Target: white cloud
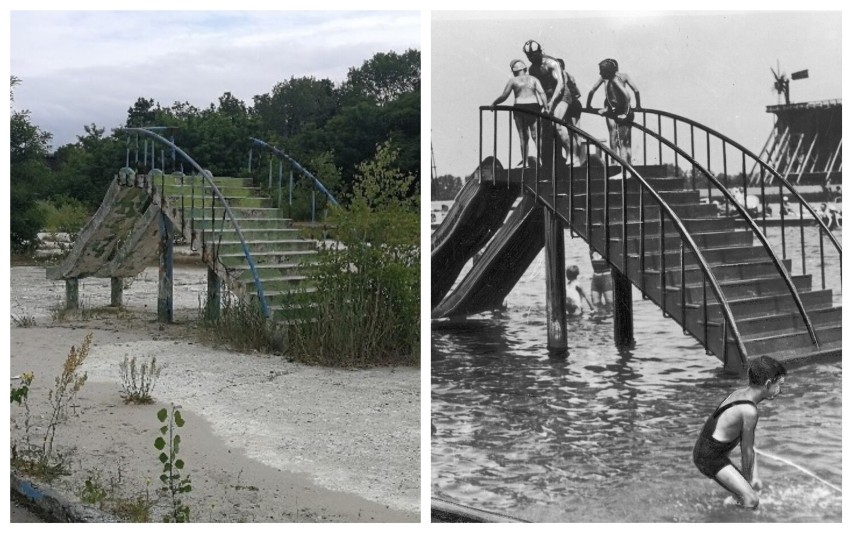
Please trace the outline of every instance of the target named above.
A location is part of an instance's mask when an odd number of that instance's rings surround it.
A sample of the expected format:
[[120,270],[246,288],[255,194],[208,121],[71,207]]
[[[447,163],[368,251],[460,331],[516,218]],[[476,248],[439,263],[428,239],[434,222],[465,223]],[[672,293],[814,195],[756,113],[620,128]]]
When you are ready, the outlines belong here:
[[420,12],[334,12],[252,11],[248,12],[98,11],[81,12],[17,11],[11,13],[11,74],[23,79],[15,91],[14,109],[30,109],[33,123],[54,135],[53,147],[74,141],[87,123],[109,128],[123,124],[127,110],[139,97],[152,98],[166,107],[177,101],[186,101],[202,109],[228,91],[250,105],[254,96],[272,91],[275,84],[293,77],[310,76],[341,82],[351,67],[357,67],[376,53],[420,47]]

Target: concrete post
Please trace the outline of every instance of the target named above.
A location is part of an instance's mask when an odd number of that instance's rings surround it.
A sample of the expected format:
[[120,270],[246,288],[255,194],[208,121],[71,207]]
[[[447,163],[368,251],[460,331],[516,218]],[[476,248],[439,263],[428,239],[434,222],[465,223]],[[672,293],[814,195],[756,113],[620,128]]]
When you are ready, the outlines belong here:
[[158,322],[173,323],[173,245],[174,227],[172,221],[168,218],[166,214],[161,212],[158,218],[158,231],[160,256],[159,265],[159,280],[158,303]]
[[566,286],[565,278],[564,225],[561,219],[554,213],[544,208],[545,261],[546,281],[546,313],[548,333],[548,349],[553,352],[564,352],[567,348],[567,323],[565,307],[565,298]]
[[207,290],[206,313],[205,313],[207,320],[214,321],[218,319],[220,315],[221,295],[221,280],[214,270],[208,266],[207,275]]
[[76,278],[65,279],[66,305],[66,310],[74,310],[79,309],[79,280]]
[[111,277],[111,295],[110,306],[115,307],[122,307],[123,303],[123,278],[117,277]]
[[616,346],[620,348],[632,348],[635,344],[633,329],[633,320],[632,287],[630,280],[624,275],[613,269],[611,274],[613,283],[613,310],[614,338]]

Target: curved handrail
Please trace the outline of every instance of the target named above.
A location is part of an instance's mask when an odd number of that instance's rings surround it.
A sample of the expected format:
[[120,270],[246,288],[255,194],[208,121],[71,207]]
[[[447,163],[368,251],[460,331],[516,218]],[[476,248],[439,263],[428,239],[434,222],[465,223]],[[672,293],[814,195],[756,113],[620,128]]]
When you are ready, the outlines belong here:
[[[671,207],[635,169],[611,149],[586,132],[565,121],[537,111],[522,110],[511,106],[480,106],[480,124],[483,111],[495,111],[494,123],[496,128],[496,111],[520,112],[565,127],[574,134],[585,139],[586,143],[590,143],[618,163],[631,174],[661,209],[660,226],[662,236],[664,226],[663,211],[667,214],[680,236],[681,244],[681,268],[684,268],[683,253],[683,243],[686,243],[694,255],[697,263],[716,298],[726,322],[730,326],[732,335],[739,350],[740,361],[745,369],[747,365],[747,351],[741,336],[728,301],[703,254],[678,216]],[[627,218],[626,213],[622,218],[624,242],[627,235]],[[723,350],[727,350],[727,334],[722,335]],[[662,238],[660,244],[661,256],[665,256],[664,240]],[[622,257],[624,270],[627,270],[627,255]],[[626,197],[624,193],[625,180],[622,180],[622,202]],[[537,196],[538,172],[536,172],[536,188],[531,191]],[[605,188],[604,199],[606,207],[608,204],[608,192]],[[661,297],[661,306],[665,312],[665,298]],[[605,227],[608,232],[608,213],[606,213]],[[591,218],[591,213],[586,213],[587,223]],[[661,283],[662,294],[665,294],[664,283]],[[683,322],[685,326],[685,309],[681,309],[684,314]],[[587,185],[587,199],[590,190]],[[685,284],[685,279],[682,275],[681,281]],[[554,135],[554,145],[558,137]],[[644,249],[639,255],[644,256]],[[495,149],[496,147],[496,132],[495,130]],[[608,187],[607,179],[604,187]],[[608,250],[604,250],[608,257]],[[709,343],[705,336],[705,343]],[[586,236],[591,240],[591,235]],[[663,265],[660,271],[664,271]]]
[[296,170],[312,180],[317,188],[326,195],[333,205],[338,206],[339,204],[335,198],[326,188],[321,181],[298,163],[295,159],[276,147],[271,145],[264,141],[250,136],[250,140],[255,144],[268,149],[277,155],[286,159],[293,165]]
[[152,131],[142,128],[121,128],[117,131],[125,131],[141,133],[155,139],[171,148],[180,155],[197,170],[210,187],[213,192],[219,199],[239,238],[256,287],[263,314],[265,318],[269,318],[270,314],[261,279],[257,271],[255,263],[252,257],[247,243],[237,222],[235,217],[223,195],[213,181],[211,173],[203,168],[183,150],[167,139]]
[[[683,157],[703,174],[723,195],[727,200],[731,201],[736,209],[745,220],[763,246],[788,288],[800,313],[815,346],[820,347],[813,325],[789,273],[783,266],[780,260],[763,233],[761,232],[753,218],[748,214],[746,209],[735,200],[731,192],[719,182],[717,178],[700,164],[690,155],[673,143],[659,134],[645,127],[631,122],[630,125],[646,134],[650,135],[676,152]],[[629,124],[625,120],[615,119],[620,124]]]
[[[744,157],[747,156],[762,169],[767,171],[795,198],[799,205],[801,214],[802,207],[809,212],[818,225],[821,235],[825,234],[834,246],[837,251],[842,263],[842,245],[810,205],[792,185],[771,166],[739,143],[714,129],[683,116],[661,110],[646,108],[639,108],[634,111],[649,114],[654,114],[672,119],[686,124],[716,138],[725,144],[729,145],[740,151]],[[766,199],[763,194],[762,203],[765,212]],[[781,208],[782,232],[784,217]],[[748,179],[744,174],[743,180]],[[763,178],[760,183],[765,184]],[[748,196],[744,191],[744,197]]]

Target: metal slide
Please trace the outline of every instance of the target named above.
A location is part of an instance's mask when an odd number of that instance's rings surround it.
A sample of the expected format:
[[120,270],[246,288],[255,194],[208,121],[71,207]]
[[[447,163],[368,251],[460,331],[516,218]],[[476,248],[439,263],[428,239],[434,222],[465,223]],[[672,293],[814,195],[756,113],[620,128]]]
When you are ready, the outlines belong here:
[[[431,301],[434,306],[447,295],[466,263],[486,244],[502,225],[512,206],[520,195],[520,185],[510,185],[494,186],[490,179],[483,175],[481,181],[478,169],[469,179],[457,196],[443,223],[436,230],[432,236],[431,270],[432,274],[431,291]],[[483,174],[490,173],[492,168],[491,158],[484,160],[480,167]]]
[[432,310],[432,319],[474,314],[500,307],[504,299],[527,270],[531,263],[544,247],[543,216],[543,209],[532,196],[527,195],[523,197],[518,205],[499,229],[462,281],[436,306]]

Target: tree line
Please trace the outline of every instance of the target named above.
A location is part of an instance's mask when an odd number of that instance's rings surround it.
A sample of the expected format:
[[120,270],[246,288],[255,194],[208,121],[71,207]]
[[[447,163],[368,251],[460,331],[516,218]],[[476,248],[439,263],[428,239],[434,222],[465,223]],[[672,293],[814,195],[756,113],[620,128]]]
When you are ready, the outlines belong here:
[[[227,92],[203,109],[181,100],[167,106],[142,96],[129,106],[124,127],[159,126],[168,128],[177,145],[215,175],[244,175],[252,136],[283,149],[313,173],[340,199],[351,194],[359,166],[375,157],[380,144],[396,156],[393,165],[405,175],[415,176],[408,194],[418,194],[420,185],[420,51],[411,49],[401,53],[378,53],[358,67],[350,68],[345,80],[339,84],[310,76],[294,77],[277,83],[269,92],[255,96],[249,104]],[[51,134],[32,122],[29,110],[14,110],[14,89],[22,80],[11,76],[12,102],[10,138],[11,245],[18,252],[36,244],[36,233],[45,226],[45,206],[85,214],[85,219],[97,209],[115,173],[124,165],[127,135],[117,129],[107,134],[106,129],[93,123],[85,126],[76,141],[51,151]]]

